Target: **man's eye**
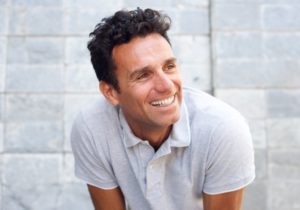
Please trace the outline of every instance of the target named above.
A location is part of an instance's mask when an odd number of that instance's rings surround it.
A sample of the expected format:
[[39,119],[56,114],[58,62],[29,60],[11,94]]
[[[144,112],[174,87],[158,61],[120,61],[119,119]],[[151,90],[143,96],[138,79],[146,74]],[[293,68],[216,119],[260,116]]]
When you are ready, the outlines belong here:
[[171,70],[175,68],[177,66],[174,64],[168,64],[166,67],[167,70]]
[[148,77],[150,75],[148,73],[144,73],[140,75],[137,77],[137,80],[140,80]]

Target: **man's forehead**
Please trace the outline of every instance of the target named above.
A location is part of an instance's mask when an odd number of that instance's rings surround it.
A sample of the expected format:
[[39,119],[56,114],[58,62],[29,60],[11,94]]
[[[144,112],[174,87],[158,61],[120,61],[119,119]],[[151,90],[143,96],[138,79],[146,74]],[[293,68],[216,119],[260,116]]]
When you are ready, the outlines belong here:
[[126,54],[131,52],[127,50],[130,50],[147,49],[147,46],[151,46],[164,47],[171,48],[171,46],[165,38],[161,35],[157,33],[152,33],[145,36],[137,36],[132,39],[128,42],[117,45],[113,48],[112,52],[113,56],[116,52],[119,52],[123,50],[123,48],[125,52],[121,52]]
[[113,60],[117,68],[121,67],[127,67],[131,69],[143,68],[148,65],[152,65],[157,62],[164,62],[170,59],[174,59],[173,51],[172,51],[171,47],[164,37],[158,34],[150,34],[144,37],[137,37],[133,39],[129,42],[124,44],[119,45],[113,48],[112,55]]

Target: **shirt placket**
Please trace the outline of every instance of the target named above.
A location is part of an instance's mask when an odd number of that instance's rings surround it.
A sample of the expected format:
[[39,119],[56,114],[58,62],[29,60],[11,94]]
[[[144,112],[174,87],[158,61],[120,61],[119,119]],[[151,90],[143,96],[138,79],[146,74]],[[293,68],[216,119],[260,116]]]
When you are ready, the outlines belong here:
[[158,205],[162,202],[160,202],[162,194],[161,184],[162,176],[163,176],[162,169],[160,165],[161,164],[160,160],[156,159],[150,161],[147,167],[146,176],[146,182],[147,188],[146,186],[147,191],[146,195],[152,206]]

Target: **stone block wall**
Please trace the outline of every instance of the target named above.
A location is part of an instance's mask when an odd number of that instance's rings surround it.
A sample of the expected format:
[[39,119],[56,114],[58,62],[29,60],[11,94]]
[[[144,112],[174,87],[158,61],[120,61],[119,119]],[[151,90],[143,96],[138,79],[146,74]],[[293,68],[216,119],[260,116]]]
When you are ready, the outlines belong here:
[[110,0],[0,0],[0,210],[63,210],[67,209],[80,210],[93,210],[86,186],[73,176],[73,158],[71,153],[69,137],[71,125],[75,115],[80,108],[89,101],[99,96],[98,83],[90,63],[86,45],[89,33],[102,18],[121,8],[151,7],[164,11],[171,16],[173,23],[170,35],[174,50],[181,66],[184,83],[195,88],[209,92],[235,107],[247,117],[252,131],[256,160],[257,180],[246,190],[243,210],[300,210],[300,176],[300,35],[300,2],[296,0],[168,0],[162,1]]
[[300,50],[300,39],[299,35],[300,27],[300,18],[298,10],[300,2],[287,0],[250,0],[246,1],[234,0],[214,0],[211,9],[212,30],[211,34],[213,38],[212,44],[213,54],[213,87],[215,95],[237,108],[248,118],[252,132],[256,154],[256,165],[257,177],[255,182],[249,188],[245,195],[244,209],[267,210],[293,210],[300,209],[300,203],[297,195],[300,191],[300,166],[299,162],[300,148],[300,132],[299,128],[300,110],[300,70],[299,66]]

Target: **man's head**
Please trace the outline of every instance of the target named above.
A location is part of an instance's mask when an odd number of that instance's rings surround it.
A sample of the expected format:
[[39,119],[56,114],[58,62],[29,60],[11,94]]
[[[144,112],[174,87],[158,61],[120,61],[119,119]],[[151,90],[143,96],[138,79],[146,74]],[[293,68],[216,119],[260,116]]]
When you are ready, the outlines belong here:
[[117,78],[116,80],[115,72],[116,66],[115,61],[112,56],[112,51],[114,47],[128,42],[134,38],[139,36],[144,37],[152,33],[158,33],[170,43],[167,34],[167,30],[170,28],[171,20],[168,16],[162,14],[157,11],[150,9],[143,10],[139,8],[131,11],[122,10],[117,12],[112,16],[104,19],[97,25],[95,29],[90,35],[92,38],[87,45],[91,55],[91,60],[98,79],[112,85],[115,89],[120,91]]
[[[129,12],[118,12],[112,17],[106,19],[106,23],[100,24],[94,32],[93,40],[88,44],[91,51],[93,64],[100,80],[100,89],[104,96],[114,105],[120,106],[128,123],[135,134],[141,138],[145,133],[149,134],[150,130],[157,134],[166,133],[170,130],[170,126],[176,122],[180,116],[180,107],[182,99],[182,91],[181,78],[174,54],[170,45],[166,32],[170,25],[169,19],[152,10],[137,10]],[[105,28],[105,32],[102,33],[103,28]],[[107,26],[107,22],[112,23]],[[107,27],[112,27],[112,29],[108,29]]]

